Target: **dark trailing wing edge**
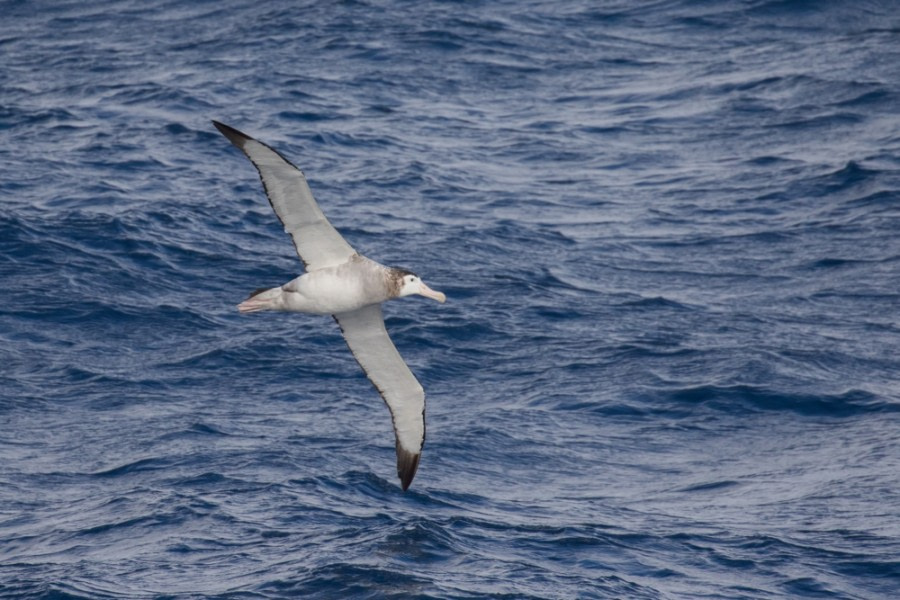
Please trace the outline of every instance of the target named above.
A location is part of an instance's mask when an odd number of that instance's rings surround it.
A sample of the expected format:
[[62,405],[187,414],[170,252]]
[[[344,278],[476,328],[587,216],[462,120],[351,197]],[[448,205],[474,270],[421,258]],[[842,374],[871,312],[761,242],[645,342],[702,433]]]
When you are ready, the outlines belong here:
[[401,481],[402,490],[405,491],[409,488],[416,473],[421,455],[422,453],[414,454],[403,449],[397,441],[396,446],[398,475]]
[[243,146],[247,140],[251,139],[249,136],[238,130],[225,124],[215,120],[211,121],[217,129],[234,145],[240,149],[243,149]]
[[264,146],[276,154],[286,163],[299,171],[300,169],[295,165],[281,153],[277,150],[269,145],[254,138],[230,126],[215,120],[211,120],[214,125],[234,146],[243,151],[245,146],[248,141],[252,141]]
[[248,299],[252,298],[270,289],[273,289],[270,287],[265,287],[263,288],[259,288],[255,290],[252,293],[251,292],[247,298]]

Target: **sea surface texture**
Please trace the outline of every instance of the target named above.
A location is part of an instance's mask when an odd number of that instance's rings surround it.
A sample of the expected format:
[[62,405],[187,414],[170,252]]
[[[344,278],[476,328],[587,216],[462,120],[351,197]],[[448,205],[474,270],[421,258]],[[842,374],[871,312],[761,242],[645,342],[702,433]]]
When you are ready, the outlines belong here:
[[[346,598],[895,599],[900,591],[900,12],[895,2],[685,1],[665,2],[155,1],[2,1],[0,12],[0,597],[53,599]],[[324,213],[357,250],[378,261],[411,269],[449,297],[445,305],[414,296],[385,305],[387,329],[427,392],[427,438],[418,474],[407,493],[399,488],[390,415],[348,350],[332,318],[286,313],[237,314],[236,305],[256,288],[286,283],[303,268],[268,203],[254,168],[210,123],[220,120],[276,147],[305,172]]]

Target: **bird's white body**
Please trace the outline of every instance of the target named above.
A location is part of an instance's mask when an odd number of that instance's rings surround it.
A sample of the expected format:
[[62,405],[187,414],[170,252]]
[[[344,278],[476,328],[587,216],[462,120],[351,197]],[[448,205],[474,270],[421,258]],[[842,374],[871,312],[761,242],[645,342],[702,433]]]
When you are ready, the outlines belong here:
[[360,255],[355,254],[345,263],[308,272],[279,287],[258,292],[239,305],[240,312],[256,312],[262,310],[269,310],[331,315],[346,313],[374,304],[379,304],[387,300],[412,294],[419,294],[444,302],[444,294],[431,290],[414,274],[401,270],[387,267]]
[[[383,286],[377,285],[372,276],[386,269],[381,265],[361,256],[341,265],[307,273],[282,286],[285,310],[327,315],[349,312],[370,304],[380,303],[388,299]],[[364,270],[363,266],[372,268]]]
[[359,255],[354,255],[351,259],[340,265],[320,269],[306,273],[281,286],[254,295],[238,307],[243,312],[253,312],[261,310],[271,310],[330,315],[353,311],[368,305],[384,302],[390,298],[388,289],[384,284],[389,268]]

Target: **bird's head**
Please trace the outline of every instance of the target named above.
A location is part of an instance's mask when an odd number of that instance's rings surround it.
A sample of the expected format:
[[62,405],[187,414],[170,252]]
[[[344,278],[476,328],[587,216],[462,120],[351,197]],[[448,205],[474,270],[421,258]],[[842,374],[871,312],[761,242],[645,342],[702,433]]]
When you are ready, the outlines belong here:
[[394,269],[395,274],[399,277],[399,288],[397,296],[402,297],[417,294],[430,298],[442,303],[447,299],[444,293],[433,290],[424,283],[419,276],[409,271],[402,269]]

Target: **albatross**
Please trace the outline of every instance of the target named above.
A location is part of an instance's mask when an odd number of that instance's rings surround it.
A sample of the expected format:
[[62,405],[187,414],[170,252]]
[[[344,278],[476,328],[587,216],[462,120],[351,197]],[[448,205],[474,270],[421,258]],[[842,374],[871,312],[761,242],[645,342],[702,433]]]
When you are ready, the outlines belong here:
[[394,346],[385,327],[380,303],[391,299],[417,294],[444,303],[446,295],[431,289],[415,274],[405,269],[385,266],[357,253],[328,221],[313,196],[303,173],[273,148],[223,123],[212,121],[216,128],[235,146],[243,152],[257,169],[270,204],[289,235],[306,270],[304,274],[279,287],[259,289],[238,305],[239,312],[282,311],[332,315],[337,322],[352,353],[389,408],[394,427],[398,474],[403,491],[408,489],[417,470],[425,438],[425,397],[423,389]]

